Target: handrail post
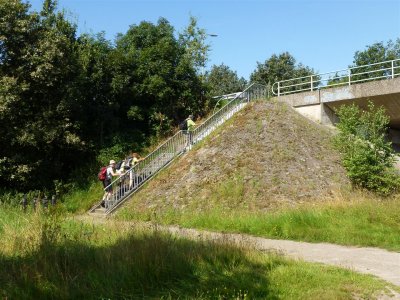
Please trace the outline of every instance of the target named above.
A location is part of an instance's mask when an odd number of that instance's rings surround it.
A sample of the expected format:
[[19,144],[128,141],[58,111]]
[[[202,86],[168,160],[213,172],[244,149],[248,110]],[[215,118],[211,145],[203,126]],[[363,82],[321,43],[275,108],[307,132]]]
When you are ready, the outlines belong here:
[[391,63],[391,70],[392,74],[392,78],[393,80],[395,75],[394,70],[394,60],[392,60]]
[[310,76],[311,80],[311,91],[313,91],[313,75]]
[[348,85],[351,85],[351,71],[352,70],[348,69]]
[[280,95],[280,83],[278,80],[278,98]]

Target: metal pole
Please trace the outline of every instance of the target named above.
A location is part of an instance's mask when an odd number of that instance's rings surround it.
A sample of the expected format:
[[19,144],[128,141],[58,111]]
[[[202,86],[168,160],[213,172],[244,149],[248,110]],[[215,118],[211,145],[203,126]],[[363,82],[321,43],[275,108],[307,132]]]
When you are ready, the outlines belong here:
[[311,75],[311,91],[313,91],[313,75]]
[[56,205],[56,197],[54,194],[51,199],[51,204],[52,206]]
[[36,206],[38,199],[39,198],[34,197],[32,200],[32,206],[34,212],[36,210]]
[[278,82],[278,98],[280,95],[280,82]]
[[23,211],[26,212],[27,206],[28,203],[26,194],[24,194],[22,201]]
[[43,199],[42,200],[42,204],[43,208],[47,209],[48,205],[48,199],[46,195],[45,195]]
[[392,74],[392,78],[393,80],[395,75],[394,72],[394,60],[392,60],[391,63],[391,70]]
[[352,70],[348,69],[348,85],[351,85],[351,71]]

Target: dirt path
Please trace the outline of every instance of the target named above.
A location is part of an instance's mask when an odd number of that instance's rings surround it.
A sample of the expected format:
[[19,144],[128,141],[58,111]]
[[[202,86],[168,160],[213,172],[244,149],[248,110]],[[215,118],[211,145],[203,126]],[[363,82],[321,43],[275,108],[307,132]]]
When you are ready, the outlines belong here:
[[[165,226],[146,223],[128,222],[122,222],[129,226],[140,227],[159,230],[170,233],[174,235],[194,240],[209,240],[227,242],[263,251],[269,251],[273,250],[296,259],[301,259],[305,261],[314,262],[337,266],[350,269],[359,272],[374,275],[400,287],[400,253],[377,248],[353,247],[336,245],[327,243],[313,243],[299,242],[284,240],[276,240],[257,237],[241,234],[221,233],[192,229],[187,229],[176,226]],[[85,216],[78,219],[88,222],[100,223],[105,222],[113,222],[122,223],[117,221],[98,218],[93,218],[89,216]],[[396,295],[400,300],[400,293]]]
[[375,248],[364,248],[343,246],[325,243],[313,243],[299,242],[284,240],[276,240],[250,236],[241,234],[233,234],[219,233],[190,229],[186,229],[170,226],[172,227],[161,227],[162,229],[179,236],[184,236],[188,238],[203,239],[208,239],[226,241],[230,241],[240,244],[244,244],[261,251],[275,250],[290,257],[300,259],[311,262],[315,262],[347,268],[363,273],[374,275],[400,287],[400,253],[392,252],[386,250]]

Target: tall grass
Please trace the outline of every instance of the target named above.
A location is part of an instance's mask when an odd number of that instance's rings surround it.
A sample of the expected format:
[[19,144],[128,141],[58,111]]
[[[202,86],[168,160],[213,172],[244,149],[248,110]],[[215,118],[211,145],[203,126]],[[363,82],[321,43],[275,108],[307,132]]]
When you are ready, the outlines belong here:
[[88,211],[94,203],[100,202],[104,193],[103,187],[102,183],[98,180],[92,180],[87,186],[83,188],[75,188],[68,193],[63,196],[63,203],[67,211],[74,213],[78,212],[80,213]]
[[118,217],[125,220],[139,219],[167,224],[178,224],[182,226],[223,231],[244,233],[271,238],[295,240],[313,242],[328,242],[347,245],[370,246],[384,248],[389,250],[400,251],[400,198],[381,200],[358,193],[359,199],[350,201],[341,200],[325,203],[300,205],[294,208],[284,208],[271,212],[250,212],[247,208],[227,209],[223,207],[214,207],[210,210],[201,211],[179,210],[166,210],[162,212],[152,212],[148,211],[142,212],[123,210]]
[[289,298],[294,299],[347,299],[355,295],[362,297],[370,297],[389,285],[368,275],[361,275],[345,270],[313,264],[291,261],[272,253],[263,254],[227,244],[218,244],[210,242],[194,242],[158,232],[132,228],[117,224],[90,225],[82,222],[65,219],[55,211],[22,214],[14,209],[1,210],[0,215],[3,221],[0,234],[2,245],[0,249],[0,297],[10,299],[267,299]]

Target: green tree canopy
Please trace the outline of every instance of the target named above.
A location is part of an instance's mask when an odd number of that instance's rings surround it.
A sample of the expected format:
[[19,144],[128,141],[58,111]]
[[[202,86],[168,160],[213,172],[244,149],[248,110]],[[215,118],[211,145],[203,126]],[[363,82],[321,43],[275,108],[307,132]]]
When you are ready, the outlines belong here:
[[207,37],[206,31],[198,26],[196,17],[190,16],[189,24],[179,36],[179,43],[184,47],[185,51],[185,56],[186,60],[192,64],[196,71],[200,75],[205,75],[202,74],[208,60],[208,56],[210,49],[210,45],[206,43]]
[[[357,75],[351,78],[354,80],[360,80],[370,78],[378,77],[382,76],[384,78],[391,75],[391,62],[376,65],[372,66],[367,66],[365,65],[373,64],[396,59],[400,59],[400,37],[394,42],[390,40],[385,44],[384,42],[380,42],[367,46],[365,50],[361,51],[356,51],[354,55],[353,64],[349,66],[349,68],[356,67],[360,68],[352,69],[352,74],[367,72],[372,72],[370,73]],[[395,65],[400,67],[400,62]],[[366,66],[364,67],[359,67],[360,66]]]
[[81,152],[84,147],[84,142],[79,135],[79,124],[74,122],[75,117],[73,113],[75,99],[70,96],[70,91],[74,89],[74,80],[78,74],[75,38],[75,27],[65,20],[63,13],[54,11],[55,2],[45,0],[41,14],[28,12],[29,6],[19,1],[1,1],[0,5],[1,17],[0,27],[2,62],[0,66],[1,82],[0,103],[1,143],[2,145],[0,167],[2,171],[0,176],[2,180],[20,186],[45,185],[53,178],[62,177],[62,172],[70,170],[76,154]]
[[194,67],[194,64],[187,60],[185,46],[181,45],[175,37],[173,28],[166,19],[161,18],[156,25],[148,22],[142,22],[138,25],[131,26],[127,33],[119,37],[117,41],[116,54],[118,58],[115,62],[116,71],[114,75],[113,86],[123,107],[129,112],[129,118],[133,120],[147,120],[148,129],[152,132],[159,133],[169,128],[171,124],[176,123],[190,112],[202,114],[204,106],[201,100],[201,93],[202,85]]
[[222,64],[218,66],[216,65],[212,65],[210,72],[206,72],[206,81],[208,85],[211,96],[215,96],[237,92],[242,91],[245,87],[247,83],[243,77],[239,78],[236,72],[231,70],[228,66]]
[[257,67],[250,76],[250,81],[262,83],[268,85],[272,85],[277,81],[290,79],[300,77],[307,76],[315,74],[314,70],[302,64],[296,64],[295,58],[288,52],[284,52],[278,55],[274,54],[268,59],[263,63],[257,62]]
[[394,42],[390,40],[386,43],[382,42],[375,43],[367,46],[365,50],[361,51],[357,51],[355,52],[352,66],[360,66],[389,60],[400,59],[400,37]]
[[160,18],[156,24],[145,22],[133,26],[124,34],[120,34],[114,44],[105,39],[105,33],[76,36],[76,25],[71,23],[62,12],[57,11],[57,0],[45,0],[41,12],[30,11],[30,6],[21,0],[0,1],[0,144],[0,186],[20,190],[51,188],[54,180],[69,180],[76,168],[93,161],[101,152],[103,157],[116,159],[126,151],[138,150],[153,137],[170,132],[173,127],[190,113],[202,115],[207,107],[207,101],[204,97],[202,79],[197,72],[197,67],[202,66],[206,48],[199,47],[200,55],[188,55],[198,46],[192,37],[202,36],[202,31],[192,19],[188,27],[193,29],[180,39],[175,36],[174,29],[166,19]]

